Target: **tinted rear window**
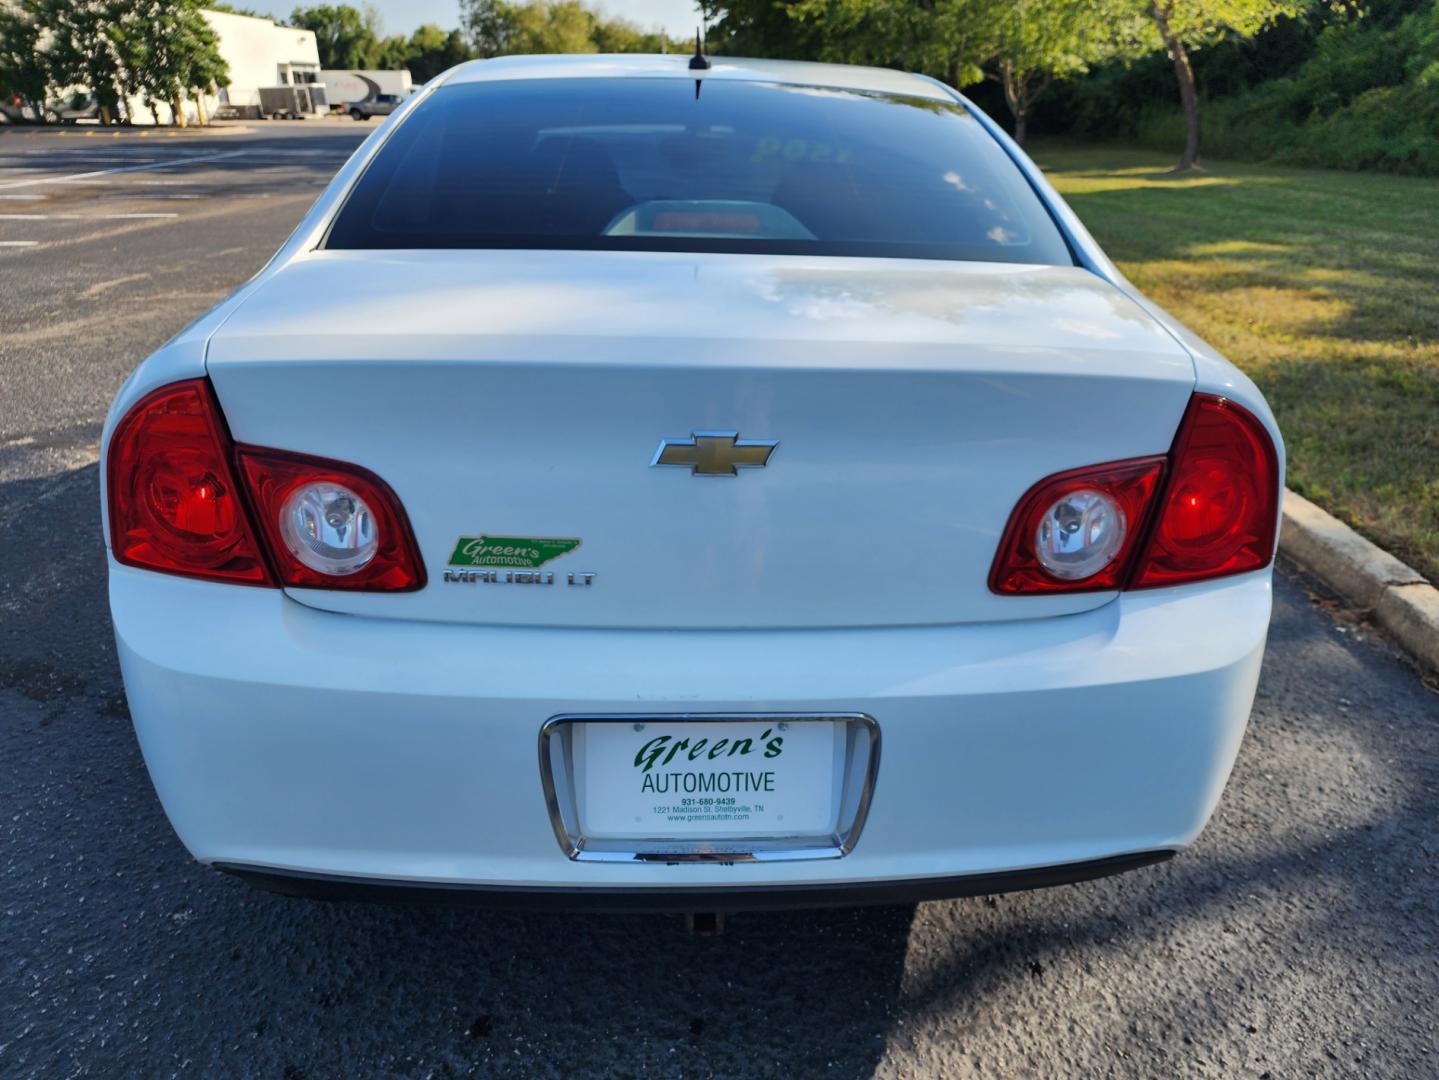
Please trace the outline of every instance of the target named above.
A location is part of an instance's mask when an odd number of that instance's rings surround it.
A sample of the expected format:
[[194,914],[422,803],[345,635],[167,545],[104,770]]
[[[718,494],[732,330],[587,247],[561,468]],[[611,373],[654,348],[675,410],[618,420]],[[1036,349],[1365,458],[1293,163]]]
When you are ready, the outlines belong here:
[[617,79],[498,80],[440,88],[395,131],[369,165],[337,217],[325,245],[331,248],[541,248],[741,252],[935,258],[1072,265],[1071,256],[1053,221],[1004,151],[957,102],[816,87],[721,80]]

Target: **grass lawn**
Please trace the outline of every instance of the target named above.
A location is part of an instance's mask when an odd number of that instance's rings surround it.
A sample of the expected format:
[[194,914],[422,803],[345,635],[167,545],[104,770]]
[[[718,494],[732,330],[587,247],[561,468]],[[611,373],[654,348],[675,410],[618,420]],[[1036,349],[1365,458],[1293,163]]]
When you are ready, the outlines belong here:
[[1439,582],[1439,181],[1206,161],[1202,173],[1169,174],[1173,156],[1125,149],[1040,143],[1029,150],[1129,279],[1255,378],[1272,405],[1287,441],[1289,484],[1434,580]]

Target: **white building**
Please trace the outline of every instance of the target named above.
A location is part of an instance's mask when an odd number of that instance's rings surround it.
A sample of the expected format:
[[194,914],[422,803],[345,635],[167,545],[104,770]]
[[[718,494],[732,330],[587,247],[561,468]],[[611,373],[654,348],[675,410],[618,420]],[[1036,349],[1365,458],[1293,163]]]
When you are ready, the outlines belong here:
[[[215,95],[204,95],[205,114],[213,117],[219,110],[232,110],[242,116],[258,116],[261,103],[260,88],[312,85],[319,81],[320,65],[316,38],[313,31],[277,25],[269,19],[205,10],[201,12],[219,38],[219,52],[228,65],[230,84]],[[126,102],[130,118],[136,123],[173,122],[169,105],[158,105],[158,119],[139,99]],[[195,101],[184,102],[187,121],[194,122],[198,116]],[[325,103],[321,100],[312,111],[326,112]]]
[[202,14],[216,32],[220,42],[220,53],[229,66],[230,85],[219,92],[219,103],[243,110],[259,109],[259,88],[314,83],[319,80],[320,66],[316,37],[313,31],[279,26],[267,19],[204,10]]

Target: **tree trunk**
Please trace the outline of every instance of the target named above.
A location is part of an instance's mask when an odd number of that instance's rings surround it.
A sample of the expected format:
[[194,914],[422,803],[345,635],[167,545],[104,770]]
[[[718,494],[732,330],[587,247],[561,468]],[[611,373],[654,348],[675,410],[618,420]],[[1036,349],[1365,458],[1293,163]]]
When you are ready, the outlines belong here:
[[1007,60],[1001,62],[999,70],[1004,96],[1013,120],[1015,142],[1023,146],[1027,135],[1027,119],[1033,105],[1045,91],[1052,81],[1052,75],[1038,76],[1034,71],[1018,72],[1013,62]]
[[1001,82],[1006,104],[1011,114],[1013,122],[1013,136],[1017,144],[1023,145],[1026,135],[1027,102],[1022,80],[1016,78],[1013,62],[1006,60],[1000,63]]
[[177,95],[171,103],[172,113],[172,121],[174,125],[183,128],[187,128],[187,119],[183,107],[183,100],[181,96]]
[[208,118],[203,99],[204,95],[204,91],[197,91],[194,96],[194,100],[197,112],[197,126],[203,127],[208,125]]
[[120,122],[121,116],[121,105],[119,91],[115,86],[102,83],[93,90],[98,105],[101,123],[106,126]]
[[1174,171],[1186,171],[1199,168],[1200,132],[1199,105],[1192,66],[1184,45],[1172,31],[1168,17],[1173,7],[1168,4],[1162,9],[1152,0],[1148,9],[1172,62],[1178,83],[1186,127],[1186,136],[1184,152]]

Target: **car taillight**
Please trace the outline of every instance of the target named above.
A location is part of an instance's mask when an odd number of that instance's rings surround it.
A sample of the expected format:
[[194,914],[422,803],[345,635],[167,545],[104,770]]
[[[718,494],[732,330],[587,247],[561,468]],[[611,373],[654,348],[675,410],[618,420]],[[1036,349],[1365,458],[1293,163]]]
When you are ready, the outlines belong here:
[[423,587],[426,576],[403,508],[390,488],[372,473],[352,465],[261,448],[234,447],[209,381],[195,378],[160,388],[139,401],[117,425],[109,446],[107,485],[113,550],[118,562],[147,569],[244,584],[377,591],[406,591]]
[[381,478],[350,464],[242,445],[237,451],[280,582],[285,586],[372,591],[409,591],[424,587],[425,577],[418,550],[399,500]]
[[1227,399],[1196,393],[1192,398],[1171,453],[1171,473],[1150,536],[1130,581],[1131,588],[1171,585],[1265,568],[1273,559],[1278,513],[1279,483],[1277,451],[1266,429],[1251,413]]
[[168,385],[147,395],[130,410],[114,430],[109,448],[107,484],[113,552],[118,562],[133,566],[192,576],[257,585],[274,584],[252,530],[232,468],[228,437],[207,380],[195,379]]
[[1169,455],[1096,465],[1057,474],[1040,481],[1020,500],[1005,531],[990,577],[990,589],[1000,594],[1044,594],[1174,585],[1264,568],[1273,558],[1279,487],[1277,451],[1265,428],[1251,413],[1225,398],[1195,393],[1186,412]]
[[1073,470],[1046,478],[1027,491],[1012,515],[991,572],[990,589],[1003,595],[1107,590],[1121,588],[1134,551],[1141,540],[1147,512],[1165,468],[1165,457],[1154,456]]

